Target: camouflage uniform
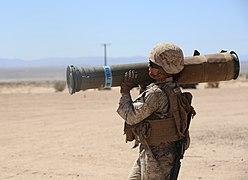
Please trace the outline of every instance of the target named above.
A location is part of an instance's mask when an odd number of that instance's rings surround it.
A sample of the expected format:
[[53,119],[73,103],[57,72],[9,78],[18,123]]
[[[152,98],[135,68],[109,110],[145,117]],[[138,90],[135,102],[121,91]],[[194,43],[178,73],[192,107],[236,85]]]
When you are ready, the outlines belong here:
[[[133,82],[136,76],[131,72],[129,70],[129,76],[126,72],[124,80],[121,86],[121,95],[122,93],[117,111],[120,116],[130,125],[136,125],[138,126],[147,120],[152,120],[156,124],[158,119],[165,119],[164,123],[172,122],[168,120],[171,116],[171,112],[175,110],[175,103],[172,107],[170,102],[177,102],[174,95],[170,93],[168,94],[168,89],[171,93],[172,89],[176,93],[175,89],[179,89],[179,94],[181,91],[173,81],[172,75],[162,81],[158,81],[159,79],[156,73],[153,77],[157,82],[148,86],[146,91],[142,92],[133,102],[130,95],[130,89],[135,87]],[[176,153],[177,149],[175,141],[167,139],[160,141],[154,145],[150,144],[143,138],[132,130],[132,132],[140,142],[140,152],[138,157],[129,176],[129,180],[160,180],[169,179],[171,170],[172,170],[174,161],[176,157]],[[177,74],[184,69],[184,58],[182,50],[176,45],[172,43],[160,43],[154,47],[148,57],[150,62],[159,66],[169,75]],[[175,118],[173,113],[174,120],[176,121],[180,120],[180,117]],[[171,133],[171,129],[162,130]],[[155,116],[158,118],[153,120],[151,116]],[[127,141],[132,141],[133,138],[128,138]],[[149,63],[149,68],[157,68],[153,67]],[[161,135],[160,131],[157,132]],[[169,95],[172,97],[166,97]],[[173,101],[170,100],[173,97]]]
[[[132,125],[136,124],[140,122],[152,114],[154,114],[160,118],[164,118],[168,115],[169,107],[169,102],[166,93],[161,89],[166,85],[173,88],[177,85],[172,82],[172,78],[168,78],[162,82],[157,82],[152,84],[148,86],[147,90],[138,96],[137,99],[132,102],[130,94],[122,94],[117,111],[120,116],[129,124]],[[169,142],[163,143],[157,146],[151,146],[148,148],[142,144],[140,147],[140,151],[139,156],[136,161],[130,174],[129,179],[135,180],[142,179],[142,180],[149,179],[149,180],[156,179],[168,179],[173,166],[173,162],[175,157],[176,147],[174,142]]]

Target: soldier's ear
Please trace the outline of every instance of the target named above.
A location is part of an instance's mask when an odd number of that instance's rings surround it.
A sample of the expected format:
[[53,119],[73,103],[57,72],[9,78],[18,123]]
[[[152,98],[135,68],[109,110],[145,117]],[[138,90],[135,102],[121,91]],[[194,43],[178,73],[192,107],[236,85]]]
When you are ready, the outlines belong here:
[[167,71],[166,73],[162,67],[161,66],[158,70],[158,74],[161,75],[166,78],[173,76],[172,75],[167,73]]

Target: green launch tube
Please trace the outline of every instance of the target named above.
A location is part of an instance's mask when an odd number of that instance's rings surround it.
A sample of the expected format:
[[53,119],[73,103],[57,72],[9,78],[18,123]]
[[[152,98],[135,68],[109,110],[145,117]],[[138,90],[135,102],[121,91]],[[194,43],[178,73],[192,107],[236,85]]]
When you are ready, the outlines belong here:
[[[67,67],[66,76],[68,89],[70,94],[73,94],[81,90],[93,89],[98,88],[108,88],[113,87],[120,86],[124,76],[125,72],[129,70],[134,70],[138,72],[138,78],[137,80],[138,84],[148,84],[153,82],[154,80],[149,77],[148,62],[142,63],[124,64],[105,66],[89,67],[76,67],[72,65]],[[177,80],[179,84],[187,84],[207,82],[226,81],[238,78],[240,68],[238,55],[233,51],[229,52],[223,52],[215,54],[202,55],[198,56],[193,56],[185,57],[184,64],[184,68],[179,74]]]

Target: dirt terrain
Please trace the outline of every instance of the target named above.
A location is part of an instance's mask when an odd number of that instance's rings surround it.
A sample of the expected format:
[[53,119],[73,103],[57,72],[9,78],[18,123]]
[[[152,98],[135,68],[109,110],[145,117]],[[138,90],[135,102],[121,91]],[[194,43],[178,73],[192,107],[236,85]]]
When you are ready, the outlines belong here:
[[[116,112],[120,95],[118,87],[110,90],[89,90],[70,95],[66,89],[62,92],[56,92],[51,85],[44,85],[36,86],[25,84],[16,86],[6,85],[0,86],[0,162],[0,179],[21,180],[33,180],[54,179],[59,180],[78,179],[83,180],[94,179],[119,180],[126,179],[133,163],[137,156],[138,149],[131,149],[133,143],[125,143],[123,132],[123,121]],[[195,89],[186,89],[182,91],[189,91],[194,95],[193,104],[197,113],[192,121],[190,129],[191,135],[191,146],[187,151],[183,160],[179,178],[183,180],[195,180],[199,179],[210,180],[248,180],[248,82],[247,78],[243,77],[235,81],[221,82],[219,88],[205,88],[206,84],[201,84]],[[133,97],[137,96],[137,90],[132,90]]]

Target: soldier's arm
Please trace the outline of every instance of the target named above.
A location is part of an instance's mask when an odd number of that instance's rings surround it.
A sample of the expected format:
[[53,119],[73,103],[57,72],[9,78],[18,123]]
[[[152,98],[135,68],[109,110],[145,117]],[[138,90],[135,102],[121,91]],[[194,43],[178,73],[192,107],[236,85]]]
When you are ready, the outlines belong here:
[[122,94],[122,95],[119,102],[119,106],[117,110],[117,112],[128,124],[132,125],[136,124],[140,122],[150,115],[155,111],[158,109],[158,98],[156,93],[150,93],[146,91],[143,93],[133,102],[132,101],[130,94]]

